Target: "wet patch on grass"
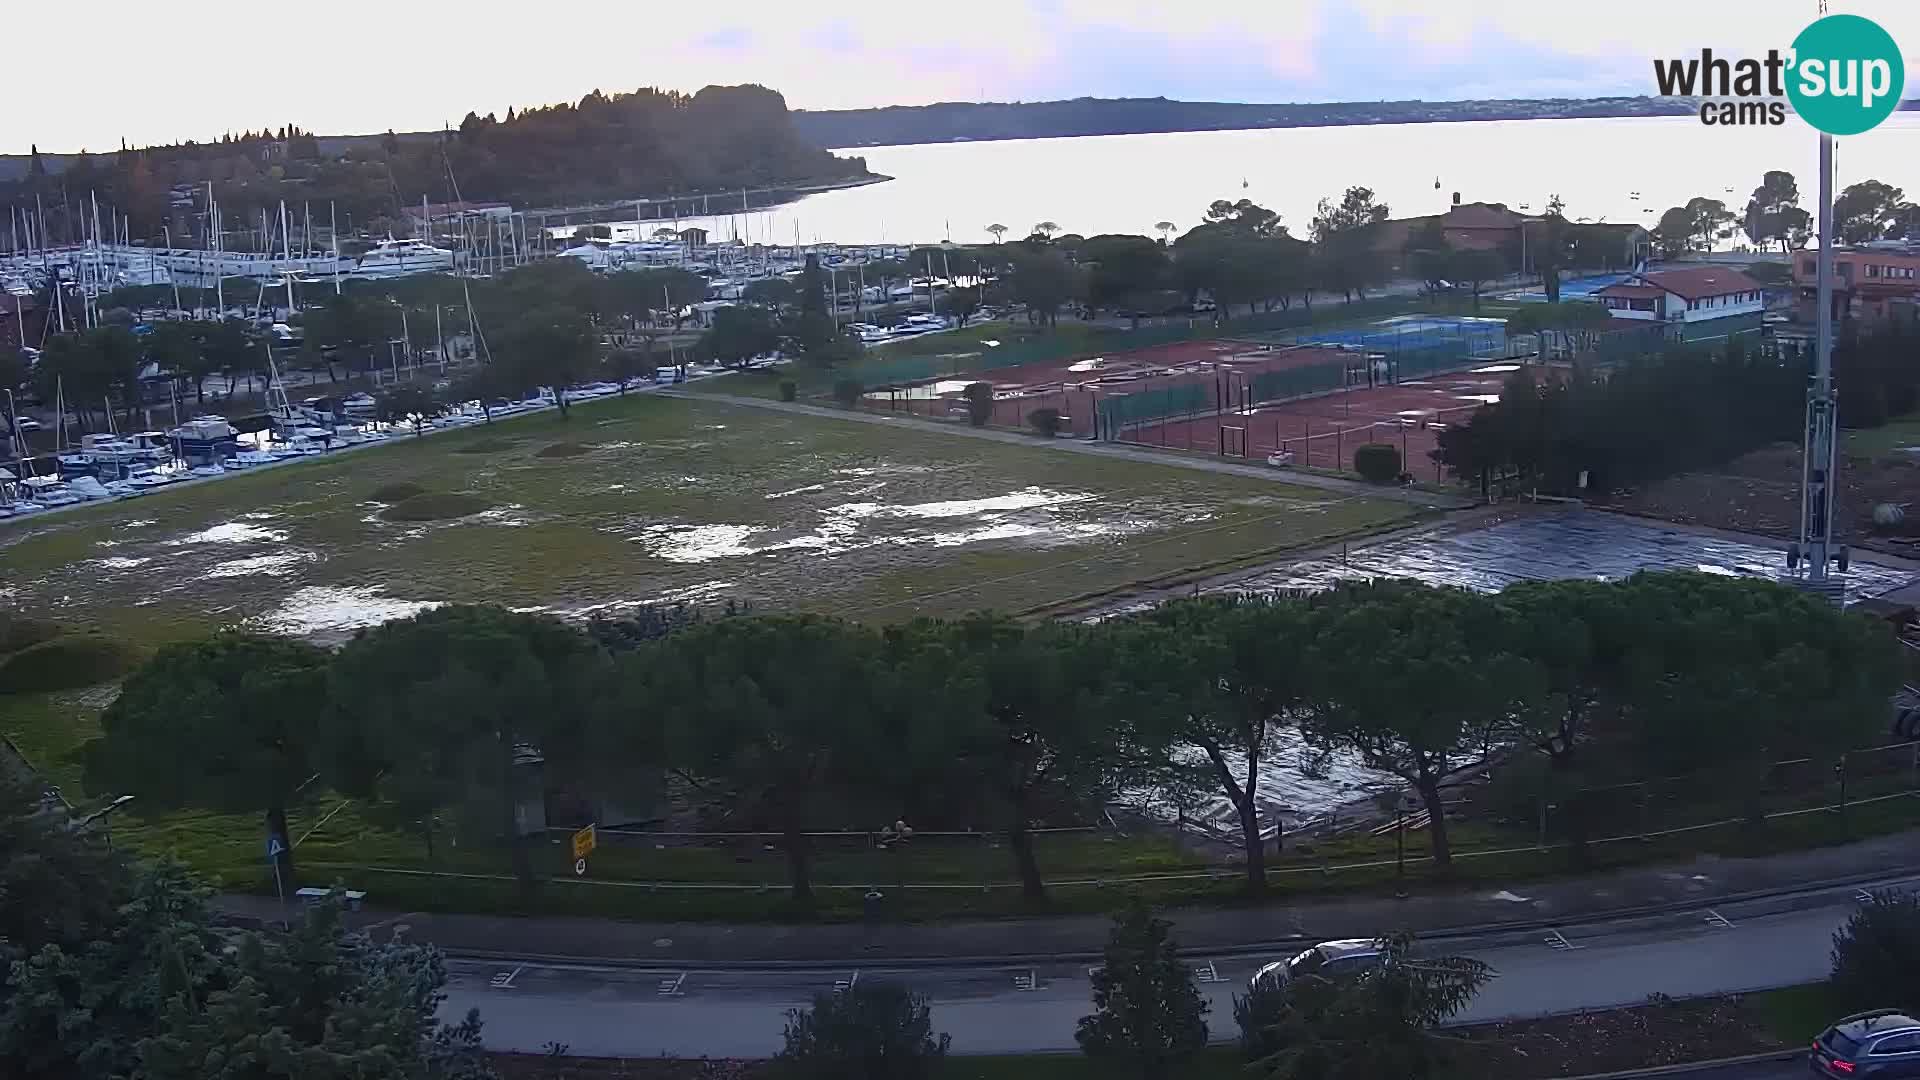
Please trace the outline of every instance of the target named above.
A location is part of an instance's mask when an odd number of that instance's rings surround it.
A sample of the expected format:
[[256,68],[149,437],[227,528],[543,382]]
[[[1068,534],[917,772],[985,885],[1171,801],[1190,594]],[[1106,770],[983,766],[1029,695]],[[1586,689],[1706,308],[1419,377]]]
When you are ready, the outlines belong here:
[[368,497],[371,501],[390,504],[395,504],[426,493],[427,489],[417,484],[402,481],[383,485],[370,492]]
[[521,445],[517,440],[498,438],[483,438],[463,444],[455,449],[455,453],[480,455],[502,453],[516,449]]
[[406,499],[387,508],[381,515],[385,520],[407,522],[442,521],[468,517],[491,509],[495,505],[484,498],[465,493],[425,492]]

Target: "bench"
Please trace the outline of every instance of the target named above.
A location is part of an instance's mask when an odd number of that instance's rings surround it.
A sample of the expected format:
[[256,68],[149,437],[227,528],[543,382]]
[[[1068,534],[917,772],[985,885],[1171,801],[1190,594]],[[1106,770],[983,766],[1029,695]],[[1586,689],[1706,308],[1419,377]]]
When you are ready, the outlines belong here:
[[[336,890],[311,887],[297,889],[294,895],[297,899],[310,906],[317,904],[331,895]],[[339,891],[343,894],[348,910],[360,911],[366,895],[364,891],[344,889]]]

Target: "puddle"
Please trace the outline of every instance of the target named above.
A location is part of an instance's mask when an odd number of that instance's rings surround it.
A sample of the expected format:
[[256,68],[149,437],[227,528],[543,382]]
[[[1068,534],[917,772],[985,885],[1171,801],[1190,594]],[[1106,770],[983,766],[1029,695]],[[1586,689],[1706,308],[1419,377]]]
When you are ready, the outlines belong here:
[[785,491],[770,493],[763,497],[768,500],[773,500],[785,498],[796,495],[826,490],[828,483],[817,483]]
[[655,556],[675,563],[695,563],[754,554],[757,550],[746,542],[755,534],[765,531],[765,527],[748,525],[712,525],[690,526],[657,525],[646,528],[642,541]]
[[122,523],[119,528],[130,529],[148,527],[158,524],[157,519],[135,519]]
[[1105,367],[1106,361],[1102,356],[1074,362],[1066,370],[1073,372],[1081,372],[1101,370]]
[[205,576],[211,578],[227,578],[257,575],[270,576],[284,576],[304,564],[316,560],[317,556],[314,552],[299,551],[257,556],[232,560],[217,564],[206,571]]
[[967,516],[996,511],[1008,511],[1081,502],[1092,499],[1093,495],[1086,493],[1065,493],[1034,487],[1001,496],[972,500],[949,501],[895,506],[868,504],[851,504],[837,509],[853,511],[860,507],[873,506],[872,514],[876,516],[899,516],[931,518]]
[[150,561],[147,557],[111,556],[93,560],[94,564],[106,569],[119,570],[133,569]]
[[268,529],[244,522],[231,522],[211,527],[167,542],[167,546],[189,546],[199,544],[284,542],[289,535],[283,531]]
[[441,605],[435,602],[406,600],[384,596],[379,587],[345,588],[310,586],[295,590],[274,608],[250,620],[254,625],[267,630],[304,638],[322,640],[343,638],[355,630],[410,616]]

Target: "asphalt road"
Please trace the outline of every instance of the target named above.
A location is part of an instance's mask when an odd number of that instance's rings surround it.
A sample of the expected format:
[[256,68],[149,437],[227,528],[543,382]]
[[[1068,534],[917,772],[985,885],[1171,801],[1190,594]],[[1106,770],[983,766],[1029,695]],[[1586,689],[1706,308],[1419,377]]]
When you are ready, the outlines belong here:
[[[454,959],[442,1014],[450,1019],[480,1008],[486,1044],[495,1049],[537,1052],[556,1041],[574,1054],[594,1056],[763,1057],[780,1046],[785,1012],[846,981],[883,979],[907,983],[931,999],[936,1029],[951,1033],[956,1053],[982,1054],[1074,1049],[1074,1023],[1089,1009],[1089,973],[1083,963],[1001,968],[983,964],[861,969],[856,960],[840,971],[804,968],[703,970]],[[1680,997],[1759,990],[1816,980],[1827,973],[1831,935],[1856,906],[1850,889],[1813,895],[1753,901],[1718,909],[1567,927],[1561,933],[1510,932],[1422,945],[1427,951],[1463,953],[1486,960],[1498,973],[1459,1022],[1490,1021],[1641,1003],[1654,993]],[[1233,1036],[1231,997],[1255,970],[1279,955],[1191,956],[1210,1008],[1211,1033],[1220,1040]],[[1701,1080],[1753,1080],[1804,1073],[1804,1063],[1770,1064],[1700,1073]]]

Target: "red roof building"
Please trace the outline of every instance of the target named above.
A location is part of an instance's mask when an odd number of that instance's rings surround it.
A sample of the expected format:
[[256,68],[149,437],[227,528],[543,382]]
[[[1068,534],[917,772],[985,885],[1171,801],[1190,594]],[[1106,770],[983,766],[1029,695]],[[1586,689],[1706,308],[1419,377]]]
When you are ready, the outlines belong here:
[[1616,318],[1643,321],[1688,323],[1761,313],[1765,306],[1763,284],[1735,268],[1704,265],[1634,274],[1624,281],[1600,289],[1593,295]]

